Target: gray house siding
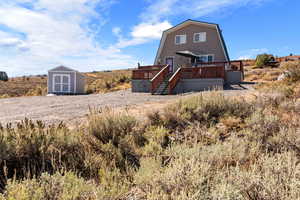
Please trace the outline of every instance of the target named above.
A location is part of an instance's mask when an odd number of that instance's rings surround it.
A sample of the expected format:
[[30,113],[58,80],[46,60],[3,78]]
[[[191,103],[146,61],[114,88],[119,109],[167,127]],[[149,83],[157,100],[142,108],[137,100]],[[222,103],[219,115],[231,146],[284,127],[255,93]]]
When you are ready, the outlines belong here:
[[151,81],[149,80],[133,80],[131,81],[132,87],[132,92],[137,92],[146,93],[151,92]]
[[200,91],[217,90],[223,89],[224,81],[223,79],[181,79],[173,91],[173,93],[177,94],[178,93],[196,92]]
[[233,84],[238,84],[242,82],[243,78],[242,76],[243,76],[241,71],[226,71],[226,83]]
[[[176,71],[179,66],[185,67],[191,62],[190,58],[187,58],[176,54],[177,51],[184,51],[188,50],[198,55],[205,55],[212,54],[214,57],[214,61],[219,62],[227,61],[228,57],[225,43],[224,43],[222,35],[218,25],[214,24],[200,23],[193,21],[186,21],[185,23],[181,24],[179,29],[175,27],[174,31],[171,29],[165,32],[162,40],[157,55],[155,63],[156,64],[158,63],[165,64],[166,58],[170,57],[174,59],[174,71]],[[200,33],[205,31],[206,35],[206,42],[194,42],[194,33]],[[175,44],[175,35],[186,35],[186,44]]]

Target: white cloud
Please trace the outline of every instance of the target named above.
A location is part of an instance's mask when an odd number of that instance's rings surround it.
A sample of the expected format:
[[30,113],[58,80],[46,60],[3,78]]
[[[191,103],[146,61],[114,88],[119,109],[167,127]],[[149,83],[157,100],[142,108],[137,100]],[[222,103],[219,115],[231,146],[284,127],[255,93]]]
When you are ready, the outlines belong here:
[[168,21],[164,21],[160,23],[142,23],[134,27],[132,32],[131,35],[135,38],[160,39],[163,31],[172,27],[172,26]]
[[250,49],[239,52],[237,58],[239,60],[250,59],[252,59],[257,58],[255,57],[259,54],[265,53],[267,53],[270,51],[266,48],[257,48],[253,49]]
[[[44,73],[50,68],[59,64],[63,64],[73,66],[77,69],[82,71],[99,70],[99,67],[114,68],[130,67],[135,63],[135,59],[128,55],[124,55],[120,50],[115,47],[105,48],[94,39],[98,33],[99,29],[105,23],[105,19],[95,11],[96,7],[105,13],[107,8],[115,1],[105,0],[62,0],[58,1],[48,0],[25,0],[31,7],[30,9],[20,6],[19,3],[24,3],[24,1],[19,0],[17,1],[0,2],[0,23],[10,29],[6,32],[0,31],[0,56],[1,70],[5,70],[12,75],[19,75],[33,73]],[[97,28],[92,27],[94,22]],[[8,46],[12,49],[8,51]]]
[[244,6],[250,6],[257,5],[270,0],[153,0],[146,9],[141,16],[144,21],[157,22],[167,17],[174,16],[184,15],[192,17],[197,18],[205,16],[212,14],[220,13],[220,12],[224,13],[224,8],[227,12],[236,8]]
[[123,38],[119,31],[117,35],[119,39],[118,48],[124,48],[129,46],[138,45],[154,40],[161,38],[162,32],[172,26],[170,22],[166,20],[173,16],[179,16],[184,15],[190,17],[197,18],[220,12],[224,12],[224,8],[228,13],[228,11],[244,6],[249,6],[256,5],[269,0],[154,0],[150,1],[146,1],[150,4],[146,8],[141,15],[141,21],[138,25],[134,26],[130,38]]
[[129,46],[133,46],[143,44],[153,40],[160,39],[163,31],[172,27],[172,25],[167,21],[162,21],[164,22],[154,23],[141,23],[133,27],[131,34],[131,38],[129,39],[124,38],[121,34],[121,29],[115,28],[113,29],[113,33],[118,37],[119,41],[117,45],[115,46],[118,48],[124,48]]

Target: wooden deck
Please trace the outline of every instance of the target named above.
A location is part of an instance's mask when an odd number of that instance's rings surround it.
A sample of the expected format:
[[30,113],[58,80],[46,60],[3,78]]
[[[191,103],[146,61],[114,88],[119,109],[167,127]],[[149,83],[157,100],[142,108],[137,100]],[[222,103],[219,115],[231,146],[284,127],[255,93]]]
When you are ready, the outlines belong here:
[[[197,63],[196,66],[184,67],[178,69],[172,76],[169,80],[168,90],[170,95],[178,83],[182,79],[199,79],[220,78],[226,80],[226,71],[241,71],[244,79],[244,72],[243,63],[240,59],[228,62],[217,62],[201,63]],[[165,79],[169,73],[169,65],[154,65],[152,66],[139,66],[138,70],[133,70],[132,79],[151,80],[151,92],[153,93]]]

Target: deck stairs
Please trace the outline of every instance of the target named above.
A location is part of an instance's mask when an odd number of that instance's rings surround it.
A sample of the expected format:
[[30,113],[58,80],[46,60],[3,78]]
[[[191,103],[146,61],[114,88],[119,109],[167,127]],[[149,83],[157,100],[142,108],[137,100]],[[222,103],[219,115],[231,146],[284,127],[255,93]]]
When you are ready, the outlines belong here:
[[160,85],[157,89],[153,94],[154,95],[168,95],[169,93],[168,89],[169,79],[172,77],[173,73],[170,73]]

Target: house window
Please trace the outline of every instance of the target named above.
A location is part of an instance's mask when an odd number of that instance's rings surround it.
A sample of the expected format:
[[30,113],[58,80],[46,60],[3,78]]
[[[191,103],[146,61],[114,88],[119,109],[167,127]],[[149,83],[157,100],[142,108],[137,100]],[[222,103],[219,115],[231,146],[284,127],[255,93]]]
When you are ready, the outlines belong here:
[[208,55],[199,55],[196,60],[197,63],[201,63],[202,61],[202,63],[213,62],[214,60],[214,55],[210,54]]
[[176,45],[185,44],[186,42],[186,35],[176,35],[175,38],[175,43]]
[[206,32],[201,32],[199,33],[194,33],[194,43],[203,42],[207,41],[206,40]]

